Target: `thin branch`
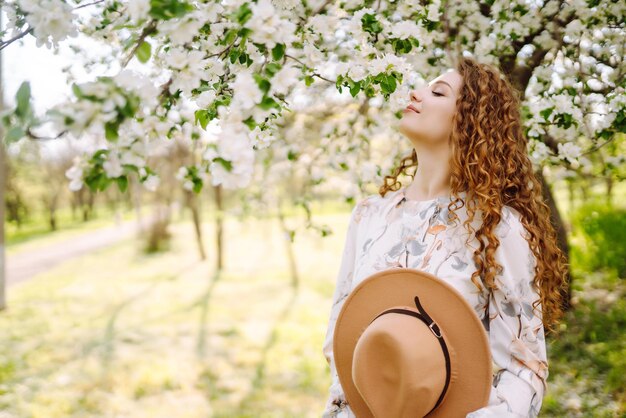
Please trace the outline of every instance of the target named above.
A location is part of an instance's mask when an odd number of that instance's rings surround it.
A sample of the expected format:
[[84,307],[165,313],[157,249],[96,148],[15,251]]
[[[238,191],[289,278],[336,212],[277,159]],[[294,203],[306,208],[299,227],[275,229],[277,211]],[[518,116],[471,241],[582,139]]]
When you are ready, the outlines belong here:
[[[337,82],[324,77],[317,73],[313,73],[312,75],[317,77],[328,82],[335,84]],[[286,54],[285,53],[285,57],[288,58],[292,59],[297,62],[299,63],[303,66],[307,68],[309,68],[308,66],[298,59],[290,55]]]
[[236,41],[232,41],[234,42],[229,45],[223,50],[217,53],[212,54],[207,56],[206,58],[211,58],[216,56],[219,57],[223,54],[228,52],[235,44]]
[[581,153],[581,155],[586,155],[594,152],[598,150],[607,144],[611,142],[615,139],[617,135],[614,134],[607,140],[603,143],[599,145],[595,145],[591,147],[587,150]]
[[143,30],[139,38],[135,44],[131,51],[122,64],[122,68],[125,68],[135,54],[137,50],[144,41],[146,37],[150,35],[156,31],[157,24],[156,20],[151,20],[148,24]]
[[27,30],[6,41],[0,41],[0,50],[1,50],[5,48],[12,43],[20,39],[28,34],[33,32],[33,28],[32,27]]
[[308,16],[310,17],[314,16],[322,12],[326,7],[332,0],[326,0],[317,10],[310,15]]
[[[0,40],[0,50],[2,50],[12,43],[22,38],[28,34],[30,34],[33,32],[33,28],[31,27],[26,30],[22,32],[10,39],[6,41],[4,41]],[[76,10],[93,5],[104,2],[104,0],[96,0],[91,3],[86,4],[75,7],[73,10]]]
[[76,10],[90,6],[104,2],[104,0],[96,0],[91,3],[83,4],[85,5],[80,5],[72,9],[75,10]]
[[31,128],[28,128],[26,132],[26,137],[31,140],[42,141],[56,140],[64,135],[69,131],[65,130],[56,135],[57,136],[49,137],[39,136],[33,133],[32,134]]

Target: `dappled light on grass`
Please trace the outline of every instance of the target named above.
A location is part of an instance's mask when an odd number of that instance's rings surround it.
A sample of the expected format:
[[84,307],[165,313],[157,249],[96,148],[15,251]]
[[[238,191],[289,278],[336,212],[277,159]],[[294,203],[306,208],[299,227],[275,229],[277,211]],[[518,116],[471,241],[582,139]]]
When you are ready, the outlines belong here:
[[[172,251],[157,255],[142,255],[140,241],[130,240],[88,256],[72,260],[13,288],[9,294],[9,309],[0,316],[1,347],[0,366],[0,407],[7,417],[107,417],[111,416],[158,417],[318,416],[323,407],[325,392],[330,381],[321,349],[340,248],[342,244],[347,214],[328,215],[327,221],[336,231],[334,236],[323,240],[308,232],[297,237],[295,246],[302,285],[293,289],[278,224],[259,225],[261,221],[227,222],[226,271],[216,278],[211,268],[214,262],[212,250],[208,248],[209,260],[199,262],[191,225],[187,223],[173,226]],[[205,235],[212,236],[212,226],[206,224]]]
[[[330,381],[328,367],[321,352],[341,250],[344,242],[348,213],[319,216],[335,230],[330,238],[320,239],[314,232],[298,233],[294,245],[301,286],[293,288],[284,244],[277,221],[226,222],[225,271],[218,275],[210,268],[214,263],[212,248],[207,246],[208,260],[200,263],[190,223],[174,224],[171,252],[143,255],[140,241],[128,240],[108,249],[67,262],[42,275],[9,289],[9,308],[0,317],[0,408],[6,417],[101,417],[130,416],[139,418],[182,417],[318,417],[322,412]],[[613,417],[625,414],[626,349],[622,335],[626,324],[625,285],[615,272],[592,271],[579,261],[573,266],[575,275],[573,304],[576,310],[567,315],[560,338],[549,338],[550,377],[541,417]],[[212,224],[205,224],[206,237],[213,236]]]

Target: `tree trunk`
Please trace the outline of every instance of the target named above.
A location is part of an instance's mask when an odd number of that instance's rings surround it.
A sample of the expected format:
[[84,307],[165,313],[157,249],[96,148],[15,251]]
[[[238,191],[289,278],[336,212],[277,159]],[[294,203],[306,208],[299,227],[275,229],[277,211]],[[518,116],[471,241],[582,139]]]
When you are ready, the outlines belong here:
[[[535,174],[541,182],[542,187],[543,199],[547,204],[551,213],[551,222],[556,231],[557,237],[557,244],[569,262],[570,256],[569,245],[568,245],[566,228],[557,206],[551,189],[540,170]],[[569,267],[566,274],[567,289],[562,292],[562,306],[564,311],[571,309],[571,285],[572,279]]]
[[[5,251],[5,189],[7,172],[5,148],[4,143],[4,130],[0,123],[0,310],[6,309],[6,294],[5,296],[6,278]],[[2,90],[0,86],[0,111],[1,111],[3,106],[2,101]],[[0,77],[0,84],[1,86],[2,81]]]
[[[6,177],[8,173],[6,170],[6,156],[4,142],[4,129],[0,122],[0,310],[6,309],[6,297],[5,293],[6,281],[5,250],[5,199]],[[0,50],[0,113],[4,112],[4,93],[2,67],[2,53]],[[0,4],[0,33],[2,30],[2,8]]]
[[192,217],[196,239],[201,260],[206,260],[206,253],[204,247],[202,233],[201,220],[201,216],[199,210],[199,201],[198,196],[196,193],[185,190],[185,197],[186,203],[192,213]]
[[284,215],[282,211],[281,202],[279,198],[278,203],[278,218],[280,223],[282,235],[283,238],[286,243],[286,248],[287,256],[289,263],[290,271],[292,279],[292,288],[297,289],[300,283],[296,260],[296,259],[293,247],[293,241],[291,232],[288,228],[285,222]]
[[59,193],[55,193],[54,195],[50,196],[50,200],[47,202],[48,206],[48,215],[50,230],[55,232],[57,229],[57,223],[56,212],[58,205]]
[[574,213],[575,209],[575,196],[574,181],[570,179],[567,180],[569,203],[570,203],[569,212],[570,214]]
[[57,226],[56,215],[55,209],[50,209],[49,214],[49,223],[50,229],[51,231],[55,231],[57,230]]
[[134,209],[137,223],[137,235],[140,236],[142,235],[144,230],[148,227],[144,226],[143,222],[142,211],[142,201],[141,197],[142,187],[138,179],[134,176],[130,176],[131,184],[131,195],[132,205]]
[[608,175],[605,180],[606,188],[606,202],[609,207],[612,203],[613,182],[613,180],[612,175]]
[[583,202],[587,202],[589,199],[589,182],[588,180],[583,178],[581,182],[580,183],[580,188],[582,195]]
[[216,269],[218,275],[221,272],[224,266],[223,261],[223,221],[224,217],[223,212],[222,189],[222,185],[214,186],[214,195],[216,206],[216,252],[217,250],[216,259]]

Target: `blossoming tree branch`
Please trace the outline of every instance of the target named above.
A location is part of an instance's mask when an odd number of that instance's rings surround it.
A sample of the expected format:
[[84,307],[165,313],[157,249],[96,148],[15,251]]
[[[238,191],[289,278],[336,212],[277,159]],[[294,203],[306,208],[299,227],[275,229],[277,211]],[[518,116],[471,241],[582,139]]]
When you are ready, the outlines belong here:
[[[99,139],[98,146],[78,159],[67,173],[73,191],[86,185],[99,191],[114,183],[124,191],[132,174],[152,191],[159,186],[159,167],[150,166],[150,154],[173,138],[190,138],[200,162],[180,168],[178,178],[198,193],[207,181],[228,189],[245,188],[253,178],[256,157],[262,150],[281,147],[285,161],[310,164],[312,176],[321,181],[329,169],[346,174],[354,185],[380,178],[402,151],[395,127],[408,100],[408,91],[450,66],[450,56],[465,53],[500,66],[521,93],[529,154],[537,165],[560,165],[572,172],[590,171],[599,159],[604,168],[617,170],[625,161],[614,144],[626,130],[624,59],[626,3],[596,0],[500,1],[431,1],[415,2],[375,0],[313,1],[277,0],[246,1],[114,0],[18,0],[2,2],[8,21],[1,34],[0,49],[33,35],[40,47],[53,48],[85,38],[102,47],[107,74],[89,70],[90,78],[74,81],[71,99],[37,115],[33,110],[29,84],[23,84],[16,94],[15,107],[2,114],[6,142],[64,137]],[[296,122],[285,138],[287,122],[297,115],[315,114],[325,108],[342,109],[325,119],[316,150]],[[208,127],[218,127],[215,134],[207,135]],[[357,162],[366,169],[349,170]]]

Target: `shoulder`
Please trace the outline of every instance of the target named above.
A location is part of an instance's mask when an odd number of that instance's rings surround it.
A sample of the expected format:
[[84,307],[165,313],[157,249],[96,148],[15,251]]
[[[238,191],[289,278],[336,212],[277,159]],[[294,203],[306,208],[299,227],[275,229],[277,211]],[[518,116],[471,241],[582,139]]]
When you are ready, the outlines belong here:
[[370,217],[376,214],[383,213],[389,208],[389,206],[397,202],[400,195],[400,189],[395,191],[389,191],[383,196],[377,193],[368,195],[364,197],[355,205],[354,210],[357,215],[361,215],[363,217]]
[[355,205],[352,211],[353,222],[360,223],[365,219],[372,218],[378,214],[384,213],[387,207],[397,200],[399,191],[388,191],[383,197],[379,194],[370,194],[360,199]]

